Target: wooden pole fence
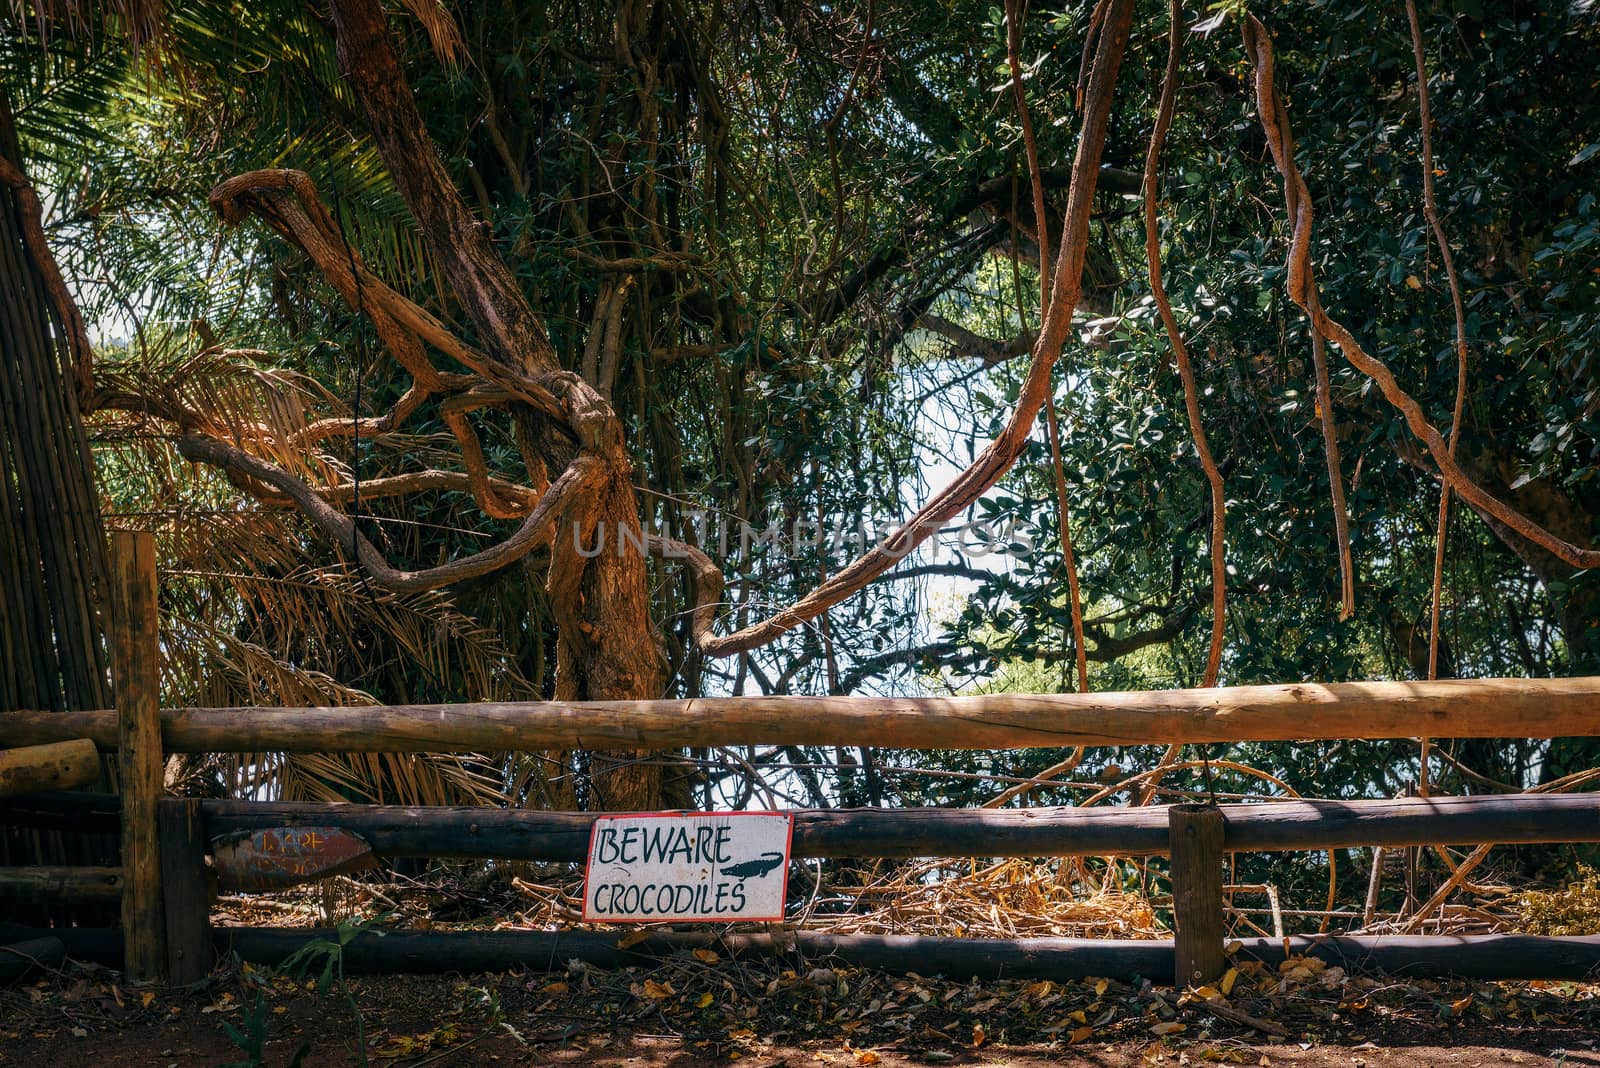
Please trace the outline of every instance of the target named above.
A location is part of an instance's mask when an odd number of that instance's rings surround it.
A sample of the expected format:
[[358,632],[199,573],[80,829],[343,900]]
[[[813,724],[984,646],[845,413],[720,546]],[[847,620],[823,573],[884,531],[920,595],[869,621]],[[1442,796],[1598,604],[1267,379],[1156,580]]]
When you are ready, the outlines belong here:
[[1179,986],[1197,986],[1215,981],[1223,975],[1225,927],[1222,887],[1224,816],[1216,805],[1185,804],[1167,808],[1174,929],[1174,975]]
[[125,889],[122,868],[102,866],[0,866],[0,899],[82,902],[102,901],[113,902],[120,900]]
[[211,890],[205,859],[207,847],[199,801],[194,799],[163,799],[158,808],[158,824],[160,832],[160,854],[166,941],[166,975],[170,984],[187,986],[203,980],[209,973],[213,963],[212,930],[210,922]]
[[[1308,683],[1149,692],[906,698],[770,696],[636,701],[491,703],[320,708],[186,708],[161,711],[162,733],[168,752],[430,752],[565,749],[646,749],[733,744],[841,745],[933,749],[974,749],[1422,737],[1600,737],[1600,677],[1565,679],[1486,679],[1397,682]],[[0,716],[0,747],[39,744],[86,736],[107,750],[117,747],[116,716],[109,712],[21,712]]]
[[[1518,845],[1600,841],[1600,793],[1344,800],[1303,800],[1218,806],[1224,820],[1224,851],[1234,852],[1492,843]],[[1098,808],[1047,807],[1009,810],[885,809],[796,810],[793,848],[795,856],[826,858],[902,858],[937,855],[978,856],[1154,855],[1168,851],[1168,819],[1165,808]],[[197,802],[206,837],[286,826],[335,825],[362,835],[380,856],[561,861],[583,860],[592,824],[601,814],[468,807],[262,802],[205,799]],[[61,792],[0,801],[0,825],[92,831],[116,828],[119,817],[115,796]],[[168,798],[161,807],[182,803]]]
[[[1291,801],[1217,806],[1223,825],[1222,849],[1229,852],[1325,849],[1379,844],[1390,847],[1431,844],[1542,844],[1600,841],[1600,793],[1390,799],[1362,801]],[[1011,810],[887,809],[796,810],[792,849],[794,856],[832,858],[968,857],[1162,854],[1169,850],[1168,816],[1165,808],[1091,808],[1053,807]],[[561,861],[582,861],[586,855],[592,824],[603,814],[455,807],[420,807],[209,800],[199,802],[210,837],[285,826],[335,826],[360,834],[380,856]]]
[[149,532],[116,531],[111,541],[114,597],[112,620],[113,679],[117,708],[116,743],[122,806],[123,930],[127,932],[126,971],[138,982],[162,977],[167,964],[156,807],[165,785],[159,703],[159,629],[154,538]]
[[[886,935],[840,935],[802,931],[777,936],[710,931],[652,932],[622,948],[614,931],[389,931],[357,935],[342,951],[347,972],[419,974],[565,970],[572,959],[603,967],[628,967],[703,947],[730,956],[779,956],[816,965],[833,959],[850,966],[958,979],[1068,979],[1095,976],[1172,983],[1175,947],[1172,941],[1053,938],[981,939]],[[1289,956],[1314,956],[1352,972],[1426,978],[1592,980],[1600,971],[1600,936],[1481,935],[1477,936],[1331,936],[1243,939],[1235,958],[1259,960],[1274,968]],[[220,928],[214,932],[216,950],[256,964],[275,966],[314,940],[339,941],[330,929]],[[0,941],[47,935],[61,938],[72,958],[105,963],[120,961],[122,941],[118,931],[79,928],[41,931],[0,924]]]

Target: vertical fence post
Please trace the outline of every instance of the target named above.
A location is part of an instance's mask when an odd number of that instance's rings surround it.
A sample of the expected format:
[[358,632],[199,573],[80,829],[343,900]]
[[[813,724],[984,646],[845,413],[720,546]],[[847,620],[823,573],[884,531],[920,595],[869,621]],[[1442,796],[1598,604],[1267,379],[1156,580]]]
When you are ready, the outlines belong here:
[[164,798],[158,804],[158,817],[161,877],[167,944],[167,975],[169,983],[186,986],[201,981],[209,974],[213,960],[212,932],[209,921],[210,891],[205,864],[205,843],[199,799]]
[[122,862],[125,875],[122,908],[126,971],[134,980],[158,980],[166,970],[167,958],[158,843],[157,802],[163,789],[163,765],[159,716],[159,667],[158,614],[154,537],[149,532],[116,531],[111,542],[114,575],[113,650],[113,677],[119,725],[119,772],[122,801]]
[[1175,941],[1175,986],[1182,987],[1212,982],[1220,978],[1224,970],[1224,927],[1222,885],[1224,821],[1221,811],[1213,805],[1172,805],[1168,810]]

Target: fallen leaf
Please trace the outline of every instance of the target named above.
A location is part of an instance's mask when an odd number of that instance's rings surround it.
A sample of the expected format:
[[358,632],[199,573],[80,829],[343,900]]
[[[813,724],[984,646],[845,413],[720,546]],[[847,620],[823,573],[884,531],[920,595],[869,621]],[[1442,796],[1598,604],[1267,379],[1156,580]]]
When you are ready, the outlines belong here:
[[1220,983],[1220,990],[1223,996],[1230,996],[1234,986],[1239,976],[1239,969],[1230,967],[1223,977]]
[[707,964],[714,964],[719,962],[721,958],[716,952],[709,949],[701,948],[697,948],[693,950],[693,956],[698,960]]
[[1082,1042],[1092,1037],[1094,1033],[1094,1029],[1089,1026],[1083,1026],[1072,1031],[1068,1040],[1069,1044],[1074,1044]]
[[1153,1025],[1150,1030],[1154,1034],[1161,1036],[1173,1035],[1181,1033],[1186,1030],[1186,1024],[1175,1021],[1168,1021]]
[[658,982],[652,979],[646,979],[643,988],[644,995],[653,1000],[659,1000],[673,996],[676,992],[669,982]]

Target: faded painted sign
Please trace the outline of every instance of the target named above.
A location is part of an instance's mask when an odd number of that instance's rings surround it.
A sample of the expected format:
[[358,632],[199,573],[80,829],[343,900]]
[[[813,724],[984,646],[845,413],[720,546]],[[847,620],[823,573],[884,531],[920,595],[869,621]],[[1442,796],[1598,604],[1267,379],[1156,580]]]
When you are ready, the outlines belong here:
[[213,848],[220,889],[226,890],[264,890],[281,888],[312,880],[363,870],[377,864],[369,843],[359,835],[341,828],[320,826],[270,828],[233,834],[214,840]]
[[619,922],[782,920],[784,910],[792,829],[791,813],[669,813],[602,817],[595,822],[591,837],[585,883],[583,918],[590,921]]

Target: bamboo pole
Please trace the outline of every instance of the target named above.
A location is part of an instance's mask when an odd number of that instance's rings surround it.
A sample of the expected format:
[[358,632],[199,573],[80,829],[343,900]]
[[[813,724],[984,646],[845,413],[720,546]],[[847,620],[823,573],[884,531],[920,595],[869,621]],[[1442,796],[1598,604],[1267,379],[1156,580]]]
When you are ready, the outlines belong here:
[[[1483,679],[1404,682],[1312,683],[1145,692],[905,698],[769,696],[637,701],[545,702],[302,708],[169,709],[162,712],[163,737],[168,752],[424,752],[683,747],[734,744],[836,745],[934,749],[974,749],[1348,739],[1352,738],[1600,736],[1600,676],[1568,679]],[[88,736],[105,750],[116,747],[116,720],[112,712],[23,712],[0,716],[0,746],[30,745]]]
[[93,741],[87,738],[0,751],[0,798],[43,791],[68,789],[94,782],[100,774],[99,753]]
[[161,978],[167,964],[156,807],[163,789],[163,764],[159,704],[159,639],[154,537],[148,532],[117,531],[111,540],[116,602],[113,617],[114,682],[118,713],[119,772],[122,795],[122,860],[125,877],[122,918],[126,939],[126,972],[137,981]]

